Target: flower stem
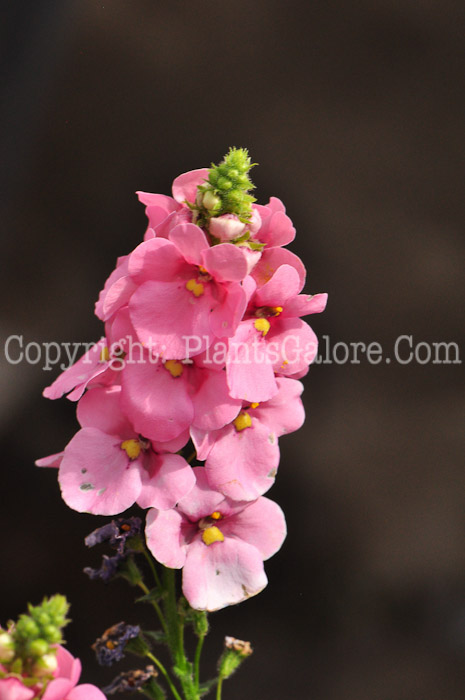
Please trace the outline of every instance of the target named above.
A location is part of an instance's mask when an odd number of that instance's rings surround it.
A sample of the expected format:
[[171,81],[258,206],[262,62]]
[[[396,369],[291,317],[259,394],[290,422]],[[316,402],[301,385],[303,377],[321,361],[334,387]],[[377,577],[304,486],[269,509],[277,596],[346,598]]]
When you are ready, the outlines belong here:
[[167,671],[161,662],[150,652],[146,652],[146,656],[158,667],[160,671],[163,675],[173,695],[176,700],[182,700],[182,699],[174,685]]
[[222,685],[224,677],[221,674],[218,679],[217,690],[216,696],[216,700],[221,700],[222,692]]
[[205,634],[199,637],[197,645],[195,654],[194,667],[194,680],[197,691],[199,689],[200,671],[200,659],[203,645],[205,637]]
[[[161,625],[165,634],[168,635],[167,626],[161,609],[156,600],[151,600],[151,603],[155,610],[159,619]],[[147,595],[149,595],[150,591],[148,587],[141,581],[139,581],[138,584],[142,591]]]

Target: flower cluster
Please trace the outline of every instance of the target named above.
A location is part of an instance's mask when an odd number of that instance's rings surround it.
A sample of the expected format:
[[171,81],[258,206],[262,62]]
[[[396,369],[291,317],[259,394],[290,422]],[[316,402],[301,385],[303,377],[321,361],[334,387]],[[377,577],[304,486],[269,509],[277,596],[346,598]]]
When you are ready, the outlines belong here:
[[[77,416],[81,427],[62,453],[38,461],[39,466],[56,466],[63,499],[75,511],[115,516],[135,504],[147,510],[146,545],[158,561],[170,568],[183,568],[183,593],[193,608],[211,611],[243,600],[261,591],[267,582],[262,562],[279,549],[285,537],[285,521],[280,507],[263,495],[274,483],[279,461],[278,437],[299,429],[304,419],[301,381],[317,352],[317,338],[302,316],[324,311],[326,294],[304,295],[305,269],[301,259],[284,247],[293,240],[296,232],[280,200],[272,197],[267,205],[258,205],[248,191],[253,187],[248,175],[252,165],[245,149],[231,149],[220,165],[185,173],[174,180],[171,196],[138,192],[140,201],[145,205],[149,224],[142,241],[129,255],[119,258],[96,303],[96,314],[105,324],[105,336],[73,366],[67,369],[43,394],[51,399],[64,395],[78,401]],[[199,466],[186,459],[191,440]]]

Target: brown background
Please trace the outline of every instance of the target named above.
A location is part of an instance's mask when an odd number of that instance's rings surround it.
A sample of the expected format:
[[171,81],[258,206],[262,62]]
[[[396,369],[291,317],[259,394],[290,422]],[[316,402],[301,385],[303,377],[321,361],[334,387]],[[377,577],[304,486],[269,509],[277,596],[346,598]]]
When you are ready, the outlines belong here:
[[[225,3],[136,0],[10,3],[2,32],[3,98],[1,110],[2,195],[2,343],[11,334],[24,335],[24,342],[91,341],[101,336],[101,325],[93,315],[93,303],[117,256],[135,247],[145,227],[144,213],[133,193],[136,189],[169,193],[171,181],[179,173],[220,160],[229,145],[246,146],[260,165],[253,173],[260,202],[275,194],[283,200],[299,234],[292,248],[309,266],[307,292],[329,291],[327,313],[311,320],[316,333],[336,341],[379,341],[391,358],[396,337],[406,333],[416,342],[455,341],[463,349],[464,163],[463,2],[370,0],[299,3],[266,1]],[[266,564],[271,585],[257,598],[215,615],[205,661],[210,673],[225,633],[252,640],[256,654],[225,688],[224,699],[251,697],[264,700],[457,700],[465,697],[465,479],[463,453],[463,369],[461,365],[369,364],[364,358],[360,364],[314,366],[305,381],[308,418],[303,430],[282,440],[281,472],[269,496],[283,504],[290,532],[283,550]],[[73,604],[68,646],[84,660],[84,679],[105,685],[118,671],[98,669],[88,647],[99,632],[120,619],[149,625],[149,608],[129,606],[126,585],[92,583],[80,571],[99,556],[84,550],[83,537],[103,519],[73,513],[61,502],[54,472],[34,469],[33,459],[61,449],[77,428],[72,404],[46,401],[39,394],[56,374],[28,364],[8,365],[1,351],[0,406],[3,505],[1,510],[2,624],[47,593],[66,592]]]

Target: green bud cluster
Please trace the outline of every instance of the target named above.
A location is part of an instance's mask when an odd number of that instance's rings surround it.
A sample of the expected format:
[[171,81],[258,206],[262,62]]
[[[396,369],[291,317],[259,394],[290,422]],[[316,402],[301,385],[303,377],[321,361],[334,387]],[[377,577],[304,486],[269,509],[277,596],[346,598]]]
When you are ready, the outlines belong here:
[[65,597],[58,594],[47,599],[45,597],[41,604],[34,606],[28,603],[28,612],[21,615],[16,623],[9,621],[9,631],[0,633],[0,655],[4,656],[0,661],[5,665],[16,672],[29,671],[38,676],[54,671],[55,661],[55,654],[54,645],[63,643],[62,629],[69,621],[66,617],[69,609],[69,605]]
[[195,208],[198,212],[197,224],[204,225],[209,218],[229,213],[237,216],[242,222],[247,223],[252,213],[252,203],[257,200],[248,192],[255,187],[250,179],[248,174],[251,168],[257,164],[251,162],[247,149],[239,148],[231,148],[219,165],[212,164],[205,185],[198,186],[198,194]]

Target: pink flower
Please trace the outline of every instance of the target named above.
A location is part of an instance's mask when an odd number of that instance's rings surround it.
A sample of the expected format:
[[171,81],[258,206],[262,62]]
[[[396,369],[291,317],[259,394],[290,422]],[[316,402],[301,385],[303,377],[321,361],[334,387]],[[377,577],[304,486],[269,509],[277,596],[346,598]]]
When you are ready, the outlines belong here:
[[229,341],[229,358],[227,362],[227,373],[231,396],[251,401],[266,401],[276,393],[277,389],[275,375],[293,376],[303,373],[316,356],[318,341],[312,329],[299,316],[324,311],[327,299],[327,294],[318,294],[313,296],[299,294],[302,288],[302,282],[296,268],[284,263],[277,268],[270,280],[257,289],[250,299],[245,318],[240,324],[234,336]]
[[196,484],[190,493],[172,510],[162,511],[151,509],[147,516],[146,538],[148,546],[156,559],[169,568],[183,568],[182,586],[184,595],[193,608],[212,611],[240,602],[260,592],[268,584],[262,563],[280,549],[286,534],[284,515],[277,504],[264,497],[248,503],[234,502],[209,487],[204,469],[198,466],[195,470]]
[[114,515],[124,511],[136,502],[143,508],[155,506],[160,509],[170,508],[189,492],[195,481],[192,469],[180,455],[169,453],[180,449],[188,439],[188,433],[169,443],[158,443],[141,436],[122,412],[120,406],[121,387],[114,386],[109,388],[96,388],[88,391],[78,404],[77,416],[82,427],[66,447],[59,468],[59,480],[64,501],[74,510],[103,515]]
[[199,460],[206,460],[205,469],[209,484],[212,488],[235,500],[252,500],[266,492],[274,482],[280,456],[278,442],[279,437],[299,429],[304,422],[305,414],[300,396],[304,386],[296,380],[284,378],[277,378],[278,392],[272,399],[260,404],[244,402],[242,409],[232,422],[219,430],[209,432],[191,429],[191,434]]
[[57,667],[53,674],[53,678],[48,684],[42,696],[42,688],[40,684],[32,687],[25,686],[19,678],[12,676],[0,679],[0,700],[32,700],[40,696],[41,700],[105,700],[106,696],[96,687],[90,684],[77,685],[81,672],[81,663],[79,659],[75,658],[63,647],[58,646],[56,655]]
[[275,197],[271,197],[269,201],[268,205],[263,205],[253,204],[253,209],[260,215],[260,228],[254,233],[254,239],[266,244],[267,248],[278,247],[284,246],[293,241],[295,237],[295,229],[290,219],[285,212],[285,207],[281,201]]
[[[161,238],[152,238],[139,245],[130,256],[128,263],[128,272],[135,289],[129,296],[129,309],[131,320],[140,341],[154,352],[162,355],[166,359],[183,359],[186,355],[186,338],[197,337],[201,339],[202,346],[199,351],[209,346],[215,337],[230,337],[234,332],[245,310],[245,295],[240,282],[247,276],[250,261],[242,249],[227,243],[211,247],[204,232],[194,224],[180,224],[171,231],[169,240]],[[121,309],[128,301],[128,286],[124,286],[119,302],[116,297],[112,297],[111,312]]]
[[225,214],[221,216],[211,218],[209,224],[209,231],[213,236],[223,242],[228,242],[240,237],[246,229],[246,224],[240,221],[236,215],[230,214]]

